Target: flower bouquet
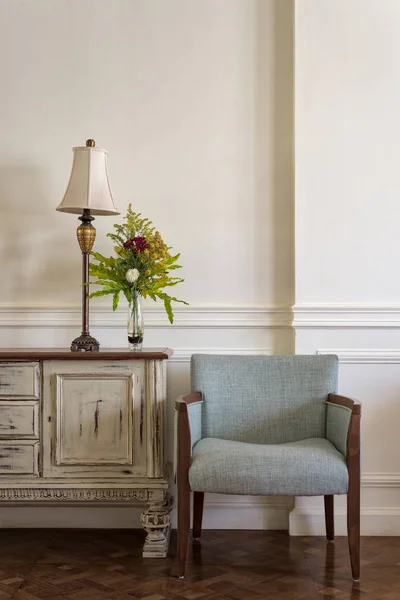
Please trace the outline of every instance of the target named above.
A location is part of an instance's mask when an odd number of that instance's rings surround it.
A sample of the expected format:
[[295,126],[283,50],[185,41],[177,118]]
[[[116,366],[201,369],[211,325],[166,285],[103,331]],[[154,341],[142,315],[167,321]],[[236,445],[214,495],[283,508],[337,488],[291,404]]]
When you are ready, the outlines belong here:
[[115,242],[114,249],[118,257],[107,258],[96,252],[91,253],[96,263],[89,263],[89,274],[98,279],[89,283],[101,286],[103,289],[91,293],[89,298],[108,295],[113,295],[113,310],[117,310],[121,291],[129,303],[128,316],[128,338],[130,350],[141,350],[143,339],[143,323],[141,311],[140,298],[150,297],[153,301],[162,300],[170,322],[173,323],[172,302],[188,303],[171,296],[163,290],[184,281],[184,279],[172,276],[171,272],[182,267],[177,264],[180,255],[171,255],[170,250],[150,220],[142,217],[140,213],[134,213],[130,204],[123,225],[114,224],[115,233],[106,234]]

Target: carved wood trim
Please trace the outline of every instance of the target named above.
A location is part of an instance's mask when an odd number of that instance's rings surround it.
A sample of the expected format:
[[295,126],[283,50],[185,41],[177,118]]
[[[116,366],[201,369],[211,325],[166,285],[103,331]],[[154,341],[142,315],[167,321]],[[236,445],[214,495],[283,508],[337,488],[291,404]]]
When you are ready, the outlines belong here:
[[113,502],[119,502],[124,501],[129,502],[134,500],[147,501],[150,492],[146,489],[112,488],[46,488],[42,488],[14,488],[0,489],[0,502],[26,502],[59,501],[80,502],[84,501]]

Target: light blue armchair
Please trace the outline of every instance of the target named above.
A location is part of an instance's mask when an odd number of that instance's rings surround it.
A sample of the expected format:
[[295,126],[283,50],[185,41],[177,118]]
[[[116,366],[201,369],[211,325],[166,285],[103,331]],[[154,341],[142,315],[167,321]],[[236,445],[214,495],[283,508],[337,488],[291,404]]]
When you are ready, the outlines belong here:
[[178,414],[178,568],[180,577],[184,577],[188,547],[190,523],[190,492],[194,491],[193,512],[193,537],[199,539],[201,534],[204,493],[259,495],[324,496],[327,539],[334,540],[334,516],[333,495],[347,493],[349,547],[353,579],[358,580],[360,573],[359,537],[360,533],[360,404],[336,394],[338,370],[337,356],[243,356],[193,355],[191,363],[191,381],[192,393],[178,399],[176,403]]

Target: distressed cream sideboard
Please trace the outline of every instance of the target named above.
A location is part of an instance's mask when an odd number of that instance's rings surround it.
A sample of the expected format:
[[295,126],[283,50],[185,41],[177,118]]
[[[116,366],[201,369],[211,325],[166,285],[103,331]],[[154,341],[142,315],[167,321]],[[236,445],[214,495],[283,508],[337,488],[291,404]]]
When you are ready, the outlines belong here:
[[152,349],[135,352],[120,350],[101,350],[97,352],[79,353],[68,350],[9,350],[1,349],[0,354],[0,502],[24,503],[67,502],[131,503],[139,500],[148,505],[142,514],[142,525],[147,534],[143,550],[143,557],[165,557],[168,550],[171,502],[168,492],[169,468],[164,459],[164,427],[166,400],[166,361],[173,352],[168,349]]

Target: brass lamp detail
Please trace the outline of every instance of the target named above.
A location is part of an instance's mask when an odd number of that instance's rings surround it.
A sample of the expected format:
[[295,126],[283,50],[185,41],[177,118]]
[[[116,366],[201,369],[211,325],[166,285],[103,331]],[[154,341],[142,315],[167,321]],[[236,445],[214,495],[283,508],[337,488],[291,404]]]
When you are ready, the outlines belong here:
[[92,250],[96,236],[96,230],[92,223],[94,215],[114,215],[119,213],[114,204],[109,184],[107,168],[107,151],[96,147],[94,139],[87,139],[85,147],[73,147],[74,156],[71,174],[67,190],[61,203],[56,210],[69,213],[82,214],[79,218],[81,222],[77,229],[77,238],[82,254],[82,331],[80,336],[73,340],[70,351],[98,351],[100,344],[89,332],[89,255]]
[[96,236],[96,229],[90,222],[95,219],[90,215],[90,211],[88,209],[84,209],[84,213],[79,219],[83,222],[77,229],[77,237],[80,248],[82,253],[90,253],[92,250]]

